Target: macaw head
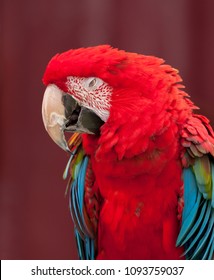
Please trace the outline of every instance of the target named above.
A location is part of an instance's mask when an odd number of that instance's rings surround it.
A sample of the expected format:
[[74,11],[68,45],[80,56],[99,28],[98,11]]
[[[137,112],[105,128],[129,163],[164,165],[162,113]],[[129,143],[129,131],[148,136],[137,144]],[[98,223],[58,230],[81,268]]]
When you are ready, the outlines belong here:
[[[121,148],[125,138],[129,137],[130,140],[145,135],[151,138],[156,134],[160,133],[168,124],[171,114],[167,118],[163,118],[162,113],[164,111],[166,115],[176,107],[182,107],[184,103],[180,97],[184,95],[177,85],[181,80],[176,70],[167,65],[163,65],[163,60],[152,56],[146,56],[127,52],[105,45],[92,47],[70,50],[61,54],[58,54],[51,59],[44,74],[43,81],[47,87],[44,95],[42,107],[42,112],[44,124],[47,131],[53,140],[63,149],[69,151],[64,132],[78,132],[92,134],[99,136],[105,135],[106,141],[118,142],[118,153]],[[117,134],[117,140],[111,138]],[[174,101],[179,98],[179,103]]]

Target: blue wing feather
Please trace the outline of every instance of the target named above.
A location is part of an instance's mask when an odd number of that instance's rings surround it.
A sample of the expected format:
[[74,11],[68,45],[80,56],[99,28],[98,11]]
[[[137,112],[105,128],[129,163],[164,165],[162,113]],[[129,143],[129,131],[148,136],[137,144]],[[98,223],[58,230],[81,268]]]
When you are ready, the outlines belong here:
[[177,239],[177,246],[184,246],[185,250],[184,254],[187,259],[213,259],[214,255],[214,209],[213,205],[214,183],[214,164],[210,162],[211,167],[212,185],[212,199],[205,199],[201,192],[192,167],[183,170],[184,190],[184,207],[182,215],[182,223],[180,232]]
[[206,206],[205,202],[201,210],[201,214],[199,218],[198,218],[196,222],[190,230],[188,234],[187,233],[185,229],[186,229],[185,224],[182,228],[184,231],[184,235],[186,232],[186,235],[182,238],[181,239],[182,235],[182,233],[181,231],[177,240],[177,245],[182,246],[184,244],[197,232],[198,228],[200,228],[201,224],[203,221],[204,216],[206,209],[207,204]]
[[204,232],[204,234],[201,238],[198,244],[198,245],[194,251],[193,256],[192,254],[192,259],[201,259],[203,258],[207,248],[209,247],[209,242],[212,237],[210,234],[211,233],[213,228],[213,224],[214,220],[213,221],[214,215],[213,217],[214,213],[212,213],[210,219],[209,218],[209,223],[207,228]]
[[[200,224],[195,232],[195,235],[193,235],[188,239],[182,245],[184,244],[186,250],[185,251],[184,255],[186,255],[188,259],[189,258],[194,259],[198,246],[197,244],[199,244],[201,239],[202,240],[205,239],[206,241],[206,228],[209,221],[209,214],[210,214],[209,210],[205,212],[205,216],[206,217],[202,216],[203,220],[202,224]],[[206,201],[205,203],[207,204]]]
[[[193,173],[191,169],[192,168],[188,168],[183,170],[183,177],[185,185],[185,190],[184,195],[185,206],[183,210],[183,218],[186,219],[186,218],[190,213],[193,207],[194,207],[197,200],[198,191],[197,190],[197,185],[194,174]],[[186,185],[188,185],[188,189],[186,186]]]
[[202,259],[202,260],[211,259],[212,259],[213,251],[212,247],[214,246],[214,231],[212,234],[212,238],[210,240],[206,250],[205,249],[204,255]]
[[[91,238],[90,230],[88,228],[85,221],[84,214],[84,194],[85,182],[86,172],[88,164],[89,158],[85,155],[75,166],[74,177],[70,187],[70,209],[72,217],[75,227],[75,235],[77,246],[79,257],[81,259],[87,259],[87,260],[95,258],[95,246],[94,239]],[[68,172],[67,169],[66,167],[66,172]],[[71,160],[68,161],[71,162]]]

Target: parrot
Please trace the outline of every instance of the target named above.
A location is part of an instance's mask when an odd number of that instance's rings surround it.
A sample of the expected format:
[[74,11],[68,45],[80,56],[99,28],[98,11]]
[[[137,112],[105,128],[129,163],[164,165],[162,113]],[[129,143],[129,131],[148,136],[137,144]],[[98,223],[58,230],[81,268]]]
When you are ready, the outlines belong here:
[[69,50],[55,55],[50,60],[44,72],[43,81],[45,88],[42,103],[42,116],[45,129],[54,142],[68,154],[68,161],[63,175],[67,182],[67,191],[69,195],[69,206],[74,225],[74,233],[79,259],[85,260],[214,260],[214,133],[209,120],[198,112],[198,108],[191,100],[189,95],[185,90],[179,71],[166,63],[161,57],[130,52],[107,45],[97,45]]

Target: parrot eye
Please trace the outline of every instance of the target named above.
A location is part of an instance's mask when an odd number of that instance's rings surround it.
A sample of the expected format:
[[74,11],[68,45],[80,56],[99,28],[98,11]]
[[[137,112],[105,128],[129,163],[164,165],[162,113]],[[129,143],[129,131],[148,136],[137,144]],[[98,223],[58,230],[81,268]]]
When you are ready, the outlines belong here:
[[93,78],[89,83],[89,87],[92,87],[96,85],[96,78]]
[[97,89],[99,86],[103,84],[103,81],[101,79],[94,77],[89,77],[91,78],[86,78],[84,82],[85,89],[86,88],[89,90]]

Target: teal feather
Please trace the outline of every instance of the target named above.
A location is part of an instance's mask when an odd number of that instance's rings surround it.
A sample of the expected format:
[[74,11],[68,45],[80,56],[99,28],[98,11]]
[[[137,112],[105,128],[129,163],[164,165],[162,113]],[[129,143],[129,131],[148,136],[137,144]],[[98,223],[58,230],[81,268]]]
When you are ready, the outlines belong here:
[[211,240],[212,244],[210,250],[209,255],[207,259],[211,260],[212,258],[213,260],[214,252],[214,230],[213,228],[212,235],[212,240],[211,238],[212,242]]
[[201,225],[203,221],[204,216],[206,209],[207,205],[205,202],[201,210],[201,214],[196,221],[194,225],[186,236],[182,241],[178,240],[180,241],[179,244],[181,246],[187,242],[196,232]]
[[[206,213],[205,217],[203,216],[202,215],[203,221],[203,223],[199,226],[197,230],[198,230],[194,236],[185,242],[189,245],[187,246],[186,244],[185,246],[186,249],[184,255],[188,256],[189,252],[191,253],[191,258],[192,260],[193,256],[195,253],[197,245],[204,236],[206,232],[206,228],[209,221],[210,213],[208,208],[208,212],[207,210]],[[207,202],[204,203],[207,204]],[[184,244],[185,243],[181,244],[184,245]]]
[[75,228],[75,235],[77,247],[78,252],[79,256],[79,257],[81,260],[86,259],[85,255],[84,246],[83,240],[79,234],[79,233]]
[[194,225],[195,219],[197,214],[197,210],[200,204],[201,198],[201,193],[198,192],[197,188],[196,181],[191,170],[192,169],[185,169],[183,173],[184,187],[184,207],[182,215],[182,226],[179,234],[177,239],[176,246],[180,246],[183,245],[186,236]]
[[86,171],[88,163],[88,157],[85,157],[81,163],[81,166],[79,168],[79,173],[77,178],[78,190],[77,189],[78,197],[78,204],[80,208],[81,214],[83,217],[83,207],[84,203],[83,201],[84,197],[84,193],[85,179]]
[[179,234],[177,239],[176,246],[182,246],[184,244],[184,240],[186,236],[192,228],[194,225],[195,221],[197,217],[197,210],[200,204],[201,196],[199,193],[195,206],[190,213],[186,219],[182,221],[182,226]]
[[[79,175],[77,178],[78,179],[74,181],[71,188],[71,193],[72,203],[70,203],[70,207],[72,215],[73,220],[75,220],[77,226],[78,226],[80,233],[82,237],[86,235],[90,235],[89,231],[84,221],[83,209],[84,199],[84,182],[85,174],[87,166],[87,160],[85,160],[82,164]],[[83,179],[81,178],[82,176],[83,178]]]
[[184,190],[184,207],[182,215],[182,223],[179,235],[178,236],[176,246],[184,246],[185,250],[184,254],[187,259],[213,259],[214,255],[214,204],[213,200],[214,184],[214,166],[212,162],[210,162],[211,167],[210,171],[211,175],[207,175],[212,177],[212,195],[211,199],[205,199],[203,194],[201,193],[203,181],[202,176],[199,183],[197,180],[194,172],[197,172],[197,168],[193,168],[189,167],[183,171]]
[[75,226],[75,234],[77,245],[78,252],[80,259],[87,259],[87,260],[95,258],[95,253],[94,246],[95,248],[94,240],[90,236],[90,231],[87,226],[85,222],[83,210],[84,208],[84,194],[85,180],[86,172],[88,164],[88,157],[84,156],[77,165],[75,165],[74,179],[71,186],[70,205],[70,209],[71,213]]
[[210,256],[212,256],[214,252],[213,253],[212,245],[214,249],[214,231],[211,235],[211,238],[204,253],[204,255],[202,259],[203,260],[210,259]]
[[[203,250],[204,250],[205,247],[205,252],[207,247],[208,247],[209,241],[211,239],[210,234],[212,232],[214,220],[214,212],[213,212],[210,219],[209,218],[209,223],[207,229],[205,231],[204,235],[201,237],[197,247],[194,251],[193,256],[192,254],[192,259],[199,259],[203,258],[204,254],[205,254]],[[201,256],[202,254],[202,258]]]
[[198,194],[197,190],[197,186],[195,178],[191,168],[187,168],[189,169],[184,169],[183,173],[184,187],[184,196],[185,206],[183,210],[183,219],[185,220],[188,215],[189,215],[197,200],[197,194]]

